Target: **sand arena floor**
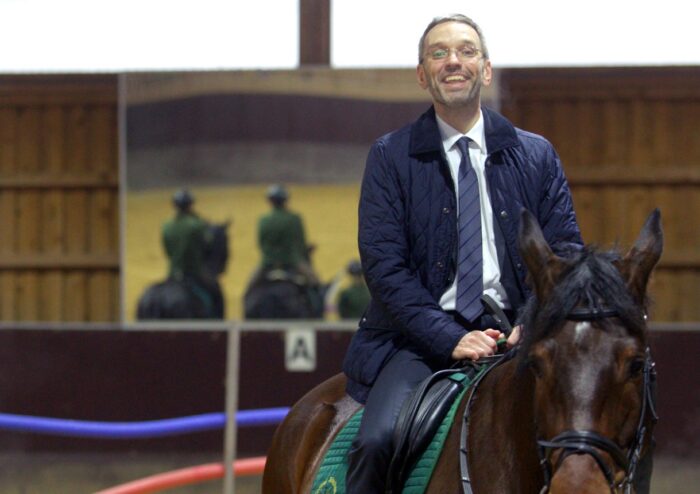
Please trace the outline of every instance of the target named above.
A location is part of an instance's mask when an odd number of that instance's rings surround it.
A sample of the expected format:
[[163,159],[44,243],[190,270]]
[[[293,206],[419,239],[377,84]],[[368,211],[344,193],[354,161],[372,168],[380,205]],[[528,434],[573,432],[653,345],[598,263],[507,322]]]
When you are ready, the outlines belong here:
[[[88,494],[127,482],[174,469],[219,461],[211,455],[180,454],[166,455],[145,454],[131,455],[119,455],[102,453],[61,455],[55,454],[12,455],[3,452],[0,456],[0,494]],[[663,457],[655,459],[652,494],[700,493],[700,458],[678,458]],[[174,494],[221,494],[223,489],[222,480],[213,480],[208,482],[175,488],[162,491]],[[258,494],[261,488],[261,477],[241,477],[236,480],[236,494]]]

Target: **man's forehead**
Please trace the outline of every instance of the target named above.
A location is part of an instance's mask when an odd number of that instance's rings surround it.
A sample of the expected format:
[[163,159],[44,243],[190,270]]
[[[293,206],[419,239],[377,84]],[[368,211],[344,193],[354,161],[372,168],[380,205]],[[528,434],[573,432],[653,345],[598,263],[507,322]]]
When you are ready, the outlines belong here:
[[449,21],[437,25],[430,30],[426,36],[426,45],[429,46],[447,41],[457,41],[478,43],[479,37],[477,32],[469,25],[461,22]]

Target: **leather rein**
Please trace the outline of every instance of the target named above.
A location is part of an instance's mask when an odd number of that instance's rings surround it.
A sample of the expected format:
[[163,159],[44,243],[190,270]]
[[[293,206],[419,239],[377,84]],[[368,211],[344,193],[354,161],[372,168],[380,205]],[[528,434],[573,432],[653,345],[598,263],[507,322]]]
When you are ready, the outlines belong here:
[[[468,451],[467,447],[469,412],[474,397],[477,389],[481,382],[492,370],[516,355],[517,346],[502,354],[498,354],[483,358],[475,362],[471,362],[467,365],[480,366],[488,366],[485,371],[480,374],[478,378],[471,386],[465,407],[460,436],[460,466],[461,482],[464,494],[472,494],[471,479],[468,468]],[[482,298],[486,311],[493,316],[502,332],[507,336],[512,332],[513,328],[510,322],[505,314],[498,304],[488,295],[484,294]]]
[[[594,431],[584,430],[573,430],[565,431],[549,440],[537,440],[539,457],[545,481],[540,494],[549,492],[552,476],[551,453],[558,448],[564,451],[557,460],[556,470],[567,456],[574,454],[587,454],[593,458],[607,480],[611,493],[615,494],[621,490],[625,494],[630,494],[647,430],[645,423],[649,413],[653,424],[658,420],[651,388],[655,373],[654,364],[647,347],[643,373],[642,406],[634,440],[626,454],[621,447],[610,439]],[[485,376],[493,369],[514,356],[516,347],[486,364],[490,366],[473,385],[466,404],[460,438],[460,463],[461,481],[464,494],[473,494],[468,466],[467,449],[469,410],[477,388]],[[608,307],[600,308],[577,308],[567,315],[567,320],[578,321],[589,321],[620,316],[616,310]],[[615,469],[608,464],[601,452],[608,453],[617,468],[624,471],[625,477],[619,482],[615,481]]]

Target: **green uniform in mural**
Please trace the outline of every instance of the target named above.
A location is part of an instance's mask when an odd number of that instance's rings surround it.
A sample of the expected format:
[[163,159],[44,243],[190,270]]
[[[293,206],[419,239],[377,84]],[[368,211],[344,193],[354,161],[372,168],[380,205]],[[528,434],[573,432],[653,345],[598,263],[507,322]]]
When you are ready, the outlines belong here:
[[340,318],[345,319],[360,319],[370,301],[370,294],[368,288],[362,279],[354,282],[340,293],[337,307]]
[[169,276],[175,279],[182,280],[188,277],[195,279],[201,278],[203,274],[205,252],[211,240],[207,223],[192,212],[178,212],[174,218],[164,224],[162,231],[163,245],[169,260]]
[[262,255],[262,269],[279,268],[298,268],[300,264],[308,262],[307,248],[304,229],[301,217],[295,213],[283,208],[276,208],[265,215],[259,220],[258,231],[258,240]]
[[176,211],[175,217],[163,224],[162,231],[162,243],[169,262],[168,271],[169,279],[182,283],[203,302],[210,317],[220,319],[224,318],[224,301],[222,291],[217,279],[219,273],[206,265],[208,255],[210,255],[215,242],[214,235],[210,224],[198,216],[193,210],[194,198],[187,189],[181,189],[174,194],[173,201]]

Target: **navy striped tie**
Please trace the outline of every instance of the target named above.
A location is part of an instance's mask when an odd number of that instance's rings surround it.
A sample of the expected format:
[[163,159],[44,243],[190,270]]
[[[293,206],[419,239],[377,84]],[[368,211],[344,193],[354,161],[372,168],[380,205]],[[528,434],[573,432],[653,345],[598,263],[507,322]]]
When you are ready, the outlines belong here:
[[458,173],[458,194],[459,198],[458,235],[459,242],[458,253],[456,310],[468,320],[474,322],[484,310],[480,300],[483,292],[483,269],[480,201],[478,182],[476,173],[471,164],[469,153],[469,137],[461,137],[457,143],[462,156]]

